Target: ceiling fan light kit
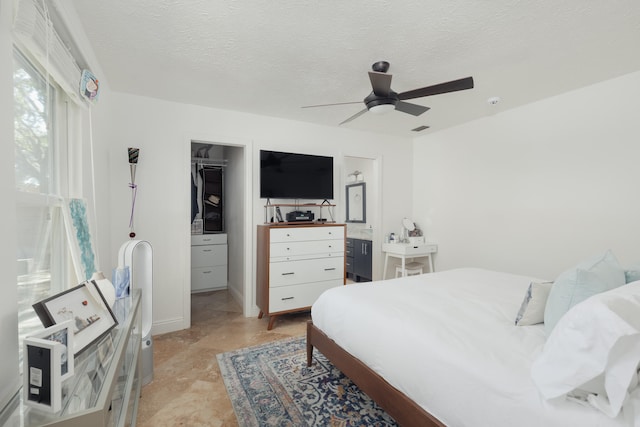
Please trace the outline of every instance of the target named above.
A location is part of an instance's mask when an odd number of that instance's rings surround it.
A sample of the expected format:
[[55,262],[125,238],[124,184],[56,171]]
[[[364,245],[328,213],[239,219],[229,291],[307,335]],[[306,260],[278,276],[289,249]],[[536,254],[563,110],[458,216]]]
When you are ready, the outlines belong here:
[[[382,114],[395,109],[401,112],[415,116],[419,116],[431,108],[413,103],[403,102],[406,100],[470,89],[474,87],[473,77],[469,77],[438,84],[417,89],[400,93],[399,94],[391,90],[391,84],[392,74],[387,74],[390,64],[386,61],[378,61],[372,65],[372,71],[368,72],[373,91],[363,100],[366,108],[358,112],[347,119],[340,123],[340,125],[351,121],[355,119],[368,111],[377,114]],[[328,104],[307,106],[302,108],[319,107],[337,105],[343,105],[349,103],[336,103]]]

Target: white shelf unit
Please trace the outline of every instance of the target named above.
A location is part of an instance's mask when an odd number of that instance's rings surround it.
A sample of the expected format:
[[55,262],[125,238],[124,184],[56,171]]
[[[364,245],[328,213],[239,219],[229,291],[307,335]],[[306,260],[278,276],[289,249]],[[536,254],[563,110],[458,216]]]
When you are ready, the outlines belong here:
[[226,289],[228,278],[228,258],[227,233],[213,233],[213,234],[191,235],[191,289],[192,293],[204,292],[214,290]]

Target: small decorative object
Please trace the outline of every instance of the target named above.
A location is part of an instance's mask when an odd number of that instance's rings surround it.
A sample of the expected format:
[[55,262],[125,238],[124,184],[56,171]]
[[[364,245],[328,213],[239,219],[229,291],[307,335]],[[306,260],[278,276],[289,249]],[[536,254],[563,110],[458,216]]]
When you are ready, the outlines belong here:
[[125,297],[129,295],[130,285],[130,271],[129,266],[122,265],[118,267],[113,270],[112,280],[114,284],[116,292],[116,298],[119,299]]
[[134,229],[134,215],[135,203],[137,192],[137,186],[135,183],[135,174],[138,161],[139,153],[139,148],[134,148],[128,147],[128,156],[130,168],[131,180],[129,186],[132,191],[132,196],[131,211],[129,227],[130,229],[129,237],[133,240],[136,236]]
[[69,320],[73,320],[73,352],[75,357],[117,325],[117,320],[108,304],[99,290],[95,281],[86,281],[75,287],[43,300],[33,305],[34,310],[46,328]]
[[102,271],[95,272],[91,278],[91,280],[95,282],[97,286],[108,305],[112,308],[115,302],[116,298],[116,291],[114,286],[110,280],[105,277]]
[[99,93],[99,80],[95,77],[91,71],[85,69],[82,71],[80,85],[80,95],[88,100],[93,102],[97,101]]

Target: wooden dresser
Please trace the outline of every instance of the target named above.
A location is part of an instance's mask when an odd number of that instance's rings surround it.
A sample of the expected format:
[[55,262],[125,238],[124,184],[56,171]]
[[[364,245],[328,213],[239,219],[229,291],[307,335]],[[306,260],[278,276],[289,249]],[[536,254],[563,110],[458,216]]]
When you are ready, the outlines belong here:
[[330,288],[345,285],[345,246],[346,226],[342,224],[316,224],[308,223],[294,224],[288,223],[287,225],[273,224],[259,225],[257,231],[257,264],[256,301],[260,310],[259,319],[266,315],[270,316],[268,330],[272,329],[275,318],[282,314],[308,310],[322,292]]

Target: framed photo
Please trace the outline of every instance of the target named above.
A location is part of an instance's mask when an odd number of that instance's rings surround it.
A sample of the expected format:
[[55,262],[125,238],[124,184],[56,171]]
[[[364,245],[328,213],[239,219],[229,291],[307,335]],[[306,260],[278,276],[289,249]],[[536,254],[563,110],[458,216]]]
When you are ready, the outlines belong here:
[[23,396],[25,404],[40,409],[50,412],[58,412],[61,408],[62,393],[61,378],[61,361],[64,347],[61,343],[38,338],[26,337],[23,341],[23,361],[24,365],[23,374]]
[[40,332],[31,335],[27,338],[36,338],[60,343],[64,346],[60,362],[60,380],[63,381],[74,374],[74,343],[73,320],[69,320],[64,322],[51,326]]
[[75,287],[43,300],[32,306],[45,327],[50,327],[71,320],[73,333],[73,352],[76,357],[90,345],[106,334],[118,324],[117,320],[108,304],[100,292],[95,281],[86,281]]

